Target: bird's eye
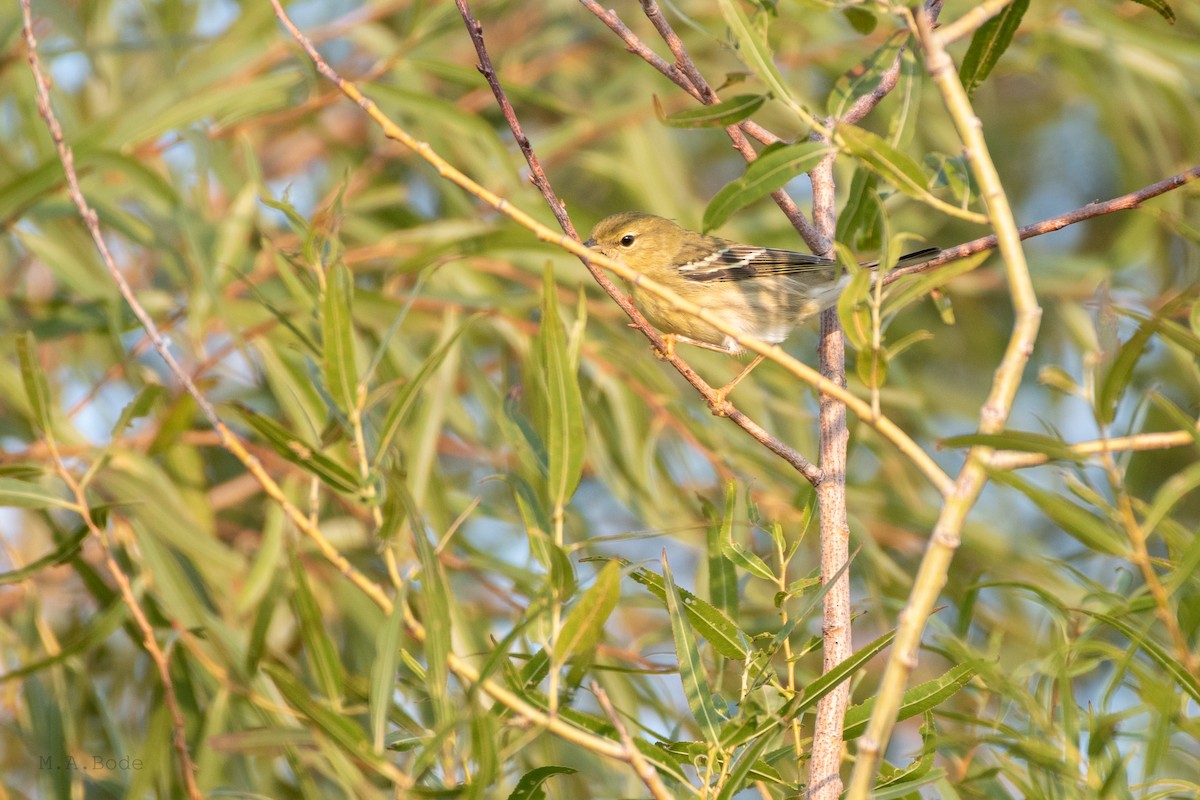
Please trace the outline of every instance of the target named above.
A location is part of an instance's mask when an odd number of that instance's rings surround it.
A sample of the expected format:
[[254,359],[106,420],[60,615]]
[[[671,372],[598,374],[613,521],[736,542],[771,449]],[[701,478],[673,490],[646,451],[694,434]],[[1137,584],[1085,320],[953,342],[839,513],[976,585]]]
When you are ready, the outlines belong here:
[[627,234],[620,239],[620,244],[624,247],[628,247],[632,246],[635,240],[635,236],[631,234]]

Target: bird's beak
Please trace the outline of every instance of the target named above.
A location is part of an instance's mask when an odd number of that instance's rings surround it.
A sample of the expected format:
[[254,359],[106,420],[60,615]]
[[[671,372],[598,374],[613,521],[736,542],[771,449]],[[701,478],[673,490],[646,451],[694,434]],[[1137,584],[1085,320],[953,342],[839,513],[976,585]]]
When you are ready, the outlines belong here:
[[590,248],[595,246],[595,240],[593,239],[588,239],[583,243],[584,245],[585,246]]

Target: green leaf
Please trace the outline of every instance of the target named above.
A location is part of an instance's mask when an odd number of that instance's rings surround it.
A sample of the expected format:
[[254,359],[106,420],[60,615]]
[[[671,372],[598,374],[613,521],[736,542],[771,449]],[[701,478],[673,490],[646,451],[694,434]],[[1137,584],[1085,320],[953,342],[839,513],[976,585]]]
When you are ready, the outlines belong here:
[[1110,425],[1115,418],[1118,404],[1133,376],[1133,372],[1156,328],[1156,320],[1147,318],[1120,349],[1103,377],[1096,401],[1096,412],[1101,425]]
[[1042,434],[1022,431],[1005,431],[998,434],[972,434],[950,437],[939,441],[938,446],[942,448],[981,446],[1002,450],[1039,453],[1056,460],[1081,461],[1085,458],[1072,450],[1068,444],[1059,439]]
[[1029,0],[1013,0],[1012,2],[978,28],[975,33],[961,64],[959,73],[962,84],[970,97],[975,90],[987,77],[1011,42],[1029,5]]
[[1162,17],[1171,24],[1174,25],[1176,21],[1175,14],[1169,5],[1163,0],[1133,0],[1133,2],[1140,4],[1155,11]]
[[[979,661],[970,661],[955,666],[937,678],[924,682],[905,691],[896,721],[901,721],[933,709],[955,694],[979,672]],[[852,707],[846,712],[844,735],[845,740],[856,738],[865,732],[875,703],[875,697],[863,703]]]
[[75,534],[60,543],[49,553],[31,562],[20,568],[7,572],[0,573],[0,585],[4,585],[23,581],[31,577],[44,568],[64,563],[73,557],[80,549],[89,532],[87,526],[82,526]]
[[339,491],[351,494],[358,493],[361,487],[359,477],[349,469],[290,432],[273,419],[257,413],[237,403],[234,408],[246,423],[251,427],[283,458],[316,476],[329,486]]
[[369,697],[369,709],[370,727],[375,753],[382,755],[384,751],[387,722],[397,681],[397,667],[404,625],[405,598],[398,597],[394,602],[392,611],[378,636],[375,658],[371,667]]
[[717,711],[698,651],[694,634],[683,611],[682,601],[673,579],[664,549],[662,556],[663,576],[667,592],[667,603],[681,678],[689,706],[705,737],[711,743],[719,742],[722,719]]
[[438,349],[426,358],[416,372],[399,390],[390,404],[384,418],[378,438],[373,466],[377,469],[386,456],[393,440],[400,431],[403,424],[415,404],[419,392],[431,376],[442,364],[459,338],[471,323],[478,319],[479,315],[474,315],[462,323]]
[[1108,555],[1128,557],[1128,543],[1115,531],[1111,522],[1077,505],[1061,494],[1040,489],[1009,471],[989,470],[989,474],[994,481],[1016,489],[1033,501],[1054,524],[1088,548]]
[[579,654],[590,656],[602,634],[604,625],[616,605],[620,595],[620,566],[616,560],[607,563],[599,572],[593,585],[578,599],[562,626],[554,644],[554,658],[560,664]]
[[731,800],[738,792],[747,787],[747,778],[760,763],[760,756],[773,737],[768,733],[761,733],[754,742],[739,755],[728,773],[722,786],[721,792],[717,796],[717,800]]
[[[682,587],[676,587],[689,620],[702,637],[711,644],[716,651],[727,658],[743,660],[748,652],[749,637],[724,612]],[[631,578],[644,586],[653,594],[665,602],[667,598],[667,588],[663,577],[647,569],[638,567],[629,574]],[[629,562],[621,560],[622,567],[629,567]]]
[[1142,631],[1136,628],[1123,619],[1112,615],[1080,608],[1075,610],[1101,621],[1120,632],[1154,661],[1167,673],[1173,677],[1177,685],[1181,688],[1192,698],[1193,702],[1200,703],[1200,679],[1188,669],[1186,665],[1165,650]]
[[364,731],[351,715],[336,711],[313,699],[309,692],[295,677],[288,668],[272,663],[263,663],[262,669],[275,685],[289,705],[293,707],[312,728],[320,732],[345,751],[371,764],[379,763],[379,757],[374,754]]
[[731,182],[717,192],[706,208],[703,220],[703,230],[708,231],[721,225],[740,209],[782,187],[795,177],[812,169],[826,156],[830,149],[824,145],[813,141],[799,144],[776,143],[766,147],[755,161],[749,163],[743,176]]
[[[448,691],[448,661],[452,646],[451,609],[449,583],[437,554],[430,540],[426,525],[407,487],[397,477],[389,481],[389,492],[395,494],[408,512],[412,539],[421,565],[419,576],[424,609],[424,621],[426,636],[424,644],[428,671],[427,680],[438,721],[450,720],[452,713]],[[396,603],[402,602],[404,598],[397,598]]]
[[726,498],[726,508],[720,533],[722,554],[736,565],[767,581],[776,582],[776,577],[762,559],[754,553],[745,549],[733,539],[732,528],[733,510],[736,498],[734,482],[730,481],[727,485]]
[[693,108],[667,115],[663,115],[661,107],[655,98],[655,108],[661,122],[670,127],[687,128],[728,127],[748,118],[763,105],[770,95],[764,94],[747,94],[735,96],[717,104]]
[[552,267],[548,262],[544,273],[542,322],[539,336],[547,391],[547,416],[543,438],[545,443],[548,463],[549,498],[554,508],[560,508],[570,500],[581,479],[585,441],[582,403],[577,374],[571,367],[566,336],[558,310],[557,291]]
[[836,240],[845,244],[853,251],[877,250],[882,242],[879,214],[881,207],[877,194],[878,174],[866,169],[856,169],[852,179],[845,206],[837,219]]
[[540,785],[549,778],[555,775],[566,775],[575,774],[578,770],[568,767],[552,765],[535,768],[525,773],[509,796],[507,800],[544,800],[545,792]]
[[36,484],[11,478],[0,478],[0,507],[27,508],[61,508],[73,510],[77,509],[76,504]]
[[776,715],[776,721],[780,724],[784,724],[795,716],[813,708],[820,699],[849,677],[889,645],[895,637],[896,631],[892,630],[876,639],[856,652],[850,657],[806,686],[803,691],[789,701]]
[[111,430],[111,436],[115,438],[121,435],[126,428],[136,419],[148,415],[154,403],[166,395],[165,388],[157,384],[151,384],[143,387],[133,399],[123,409],[118,419]]
[[89,616],[87,624],[68,640],[60,642],[54,655],[35,661],[24,660],[20,666],[0,674],[0,685],[16,679],[21,679],[73,658],[80,654],[94,651],[118,629],[127,618],[127,606],[118,596],[101,612],[97,612]]
[[[773,53],[766,40],[765,31],[756,30],[755,25],[747,16],[738,0],[718,0],[721,11],[739,51],[742,61],[753,70],[770,89],[775,98],[781,101],[807,125],[814,124],[813,116],[796,101],[789,86],[775,66]],[[766,18],[759,13],[754,22],[763,22]]]
[[[852,274],[845,288],[838,297],[836,305],[838,316],[845,331],[846,337],[852,348],[860,352],[868,349],[873,339],[873,325],[870,307],[864,302],[870,289],[872,273],[864,268]],[[842,260],[853,260],[851,255],[842,243],[837,243],[836,248]]]
[[31,333],[23,332],[17,338],[17,351],[24,388],[33,414],[33,420],[36,426],[43,434],[51,433],[51,400],[47,380],[36,352],[36,341]]
[[348,414],[358,406],[358,383],[354,339],[352,310],[353,292],[353,278],[348,268],[339,262],[330,272],[326,282],[322,313],[323,353],[324,374],[329,393],[343,414]]
[[838,127],[837,132],[846,149],[866,166],[878,174],[902,192],[917,199],[926,200],[932,197],[928,190],[929,178],[916,161],[881,137],[862,128],[852,125],[844,124]]
[[[724,556],[722,549],[723,532],[727,526],[732,527],[732,508],[727,506],[728,516],[720,515],[709,502],[703,500],[703,510],[709,521],[706,531],[706,546],[709,592],[713,608],[730,621],[730,625],[736,630],[731,620],[738,617],[739,599],[738,577],[734,564]],[[701,630],[701,635],[711,641],[710,637]],[[735,659],[739,655],[729,655]]]
[[291,560],[293,586],[292,603],[296,616],[306,656],[318,688],[335,708],[340,705],[344,688],[345,676],[336,646],[326,629],[326,625],[309,583],[305,567],[298,557],[293,554]]
[[857,6],[850,6],[842,9],[842,13],[857,33],[864,36],[871,34],[877,26],[878,19],[874,13],[867,9]]

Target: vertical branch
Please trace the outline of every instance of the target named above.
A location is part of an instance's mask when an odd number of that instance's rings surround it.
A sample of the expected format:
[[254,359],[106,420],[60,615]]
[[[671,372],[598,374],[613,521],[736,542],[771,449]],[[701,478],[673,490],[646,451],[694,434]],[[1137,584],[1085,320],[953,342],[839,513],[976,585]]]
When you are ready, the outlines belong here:
[[[849,558],[849,534],[846,506],[846,464],[849,439],[845,404],[822,391],[819,402],[820,467],[824,479],[816,488],[819,517],[821,577],[823,583],[833,582],[823,598],[823,672],[829,672],[852,654],[849,572],[844,568]],[[843,681],[818,702],[806,795],[811,800],[837,800],[842,790],[840,772],[845,714],[849,703],[849,681]],[[842,387],[846,386],[844,334],[835,307],[821,312],[817,363],[822,376]],[[810,174],[813,190],[813,221],[827,245],[822,255],[829,255],[836,227],[835,187],[833,172],[834,154],[830,154]],[[828,136],[814,134],[814,139],[828,143]]]
[[[921,9],[908,19],[926,54],[926,67],[961,138],[975,179],[979,185],[1004,263],[1015,317],[1009,342],[981,411],[978,432],[988,434],[1003,430],[1039,329],[1041,312],[1020,244],[1020,234],[982,132],[982,123],[974,113],[940,35],[933,31],[930,15]],[[893,729],[908,678],[915,667],[924,624],[946,582],[949,565],[960,542],[962,528],[987,479],[986,466],[993,449],[973,446],[936,523],[908,602],[900,617],[900,624],[866,733],[860,740],[858,757],[852,774],[848,795],[851,800],[867,799],[881,758]]]

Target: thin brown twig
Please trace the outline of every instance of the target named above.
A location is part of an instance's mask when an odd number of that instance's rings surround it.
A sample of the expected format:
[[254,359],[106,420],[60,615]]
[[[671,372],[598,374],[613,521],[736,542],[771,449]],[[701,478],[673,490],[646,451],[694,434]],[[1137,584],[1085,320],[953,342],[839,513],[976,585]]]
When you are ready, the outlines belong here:
[[[1104,201],[1097,201],[1065,213],[1018,228],[1019,239],[1024,240],[1057,231],[1070,225],[1115,212],[1137,208],[1145,201],[1177,189],[1200,177],[1200,164],[1175,175],[1132,192]],[[950,262],[997,248],[997,236],[993,234],[942,250],[936,257],[923,263],[895,270],[889,273],[884,280],[885,286],[907,275],[918,274],[933,270]]]
[[[817,490],[820,531],[821,578],[824,584],[832,581],[823,598],[823,619],[822,636],[823,672],[830,672],[852,655],[852,623],[849,560],[849,531],[846,490],[847,454],[849,439],[845,405],[834,397],[822,393],[819,412],[820,466],[827,479]],[[809,763],[806,796],[810,800],[836,800],[842,793],[841,765],[844,749],[844,724],[850,698],[850,683],[845,681],[818,701]],[[836,155],[833,151],[809,173],[813,191],[813,222],[831,250],[836,230],[836,190],[833,170]],[[905,49],[899,48],[876,88],[860,97],[837,119],[831,118],[809,138],[827,145],[832,143],[831,133],[839,122],[857,123],[875,109],[897,85]],[[822,312],[818,352],[820,373],[830,380],[845,385],[845,337],[835,307]],[[941,8],[941,0],[928,0],[929,11],[935,19]]]
[[[720,102],[718,95],[701,73],[678,35],[672,27],[655,0],[641,0],[641,5],[644,13],[676,59],[676,66],[687,80],[696,90],[701,104],[710,105]],[[769,194],[795,229],[814,252],[823,249],[824,238],[785,191],[780,189]],[[724,129],[733,146],[748,164],[758,159],[758,154],[747,138],[744,125],[753,125],[754,130],[761,133],[763,141],[768,144],[781,141],[778,137],[754,123],[743,121],[728,126]]]
[[[197,799],[203,797],[195,780],[196,767],[189,750],[185,721],[174,687],[167,658],[156,640],[153,627],[138,603],[129,580],[115,559],[107,537],[93,519],[85,492],[67,468],[58,452],[50,431],[46,431],[47,441],[58,472],[75,497],[79,512],[85,524],[104,548],[106,565],[117,585],[123,601],[129,609],[143,637],[143,646],[158,670],[166,702],[172,721],[173,743],[179,762],[179,768],[187,795]],[[37,40],[33,30],[31,0],[21,0],[24,38],[28,49],[28,61],[36,87],[38,112],[47,125],[64,166],[73,163],[73,155],[65,143],[61,126],[51,106],[49,86],[41,67]],[[82,199],[77,178],[72,167],[67,175],[72,196]],[[95,213],[84,203],[79,209],[86,219],[95,219]],[[102,237],[97,241],[103,245]]]
[[[653,346],[705,399],[713,410],[728,418],[747,433],[789,464],[815,486],[821,481],[820,471],[800,453],[768,432],[760,425],[723,398],[685,361],[667,348],[656,330],[647,322],[627,295],[621,291],[599,267],[587,259],[584,264],[598,284],[630,318],[632,326],[648,338]],[[473,42],[479,61],[478,69],[487,81],[531,170],[533,183],[543,195],[564,232],[577,243],[580,239],[565,209],[565,203],[557,196],[544,172],[495,71],[483,37],[482,26],[474,17],[466,0],[455,1]]]
[[591,688],[606,715],[612,723],[622,744],[629,755],[629,763],[655,799],[656,800],[671,800],[672,796],[668,791],[658,774],[638,750],[635,743],[603,688],[597,682],[591,681]]

